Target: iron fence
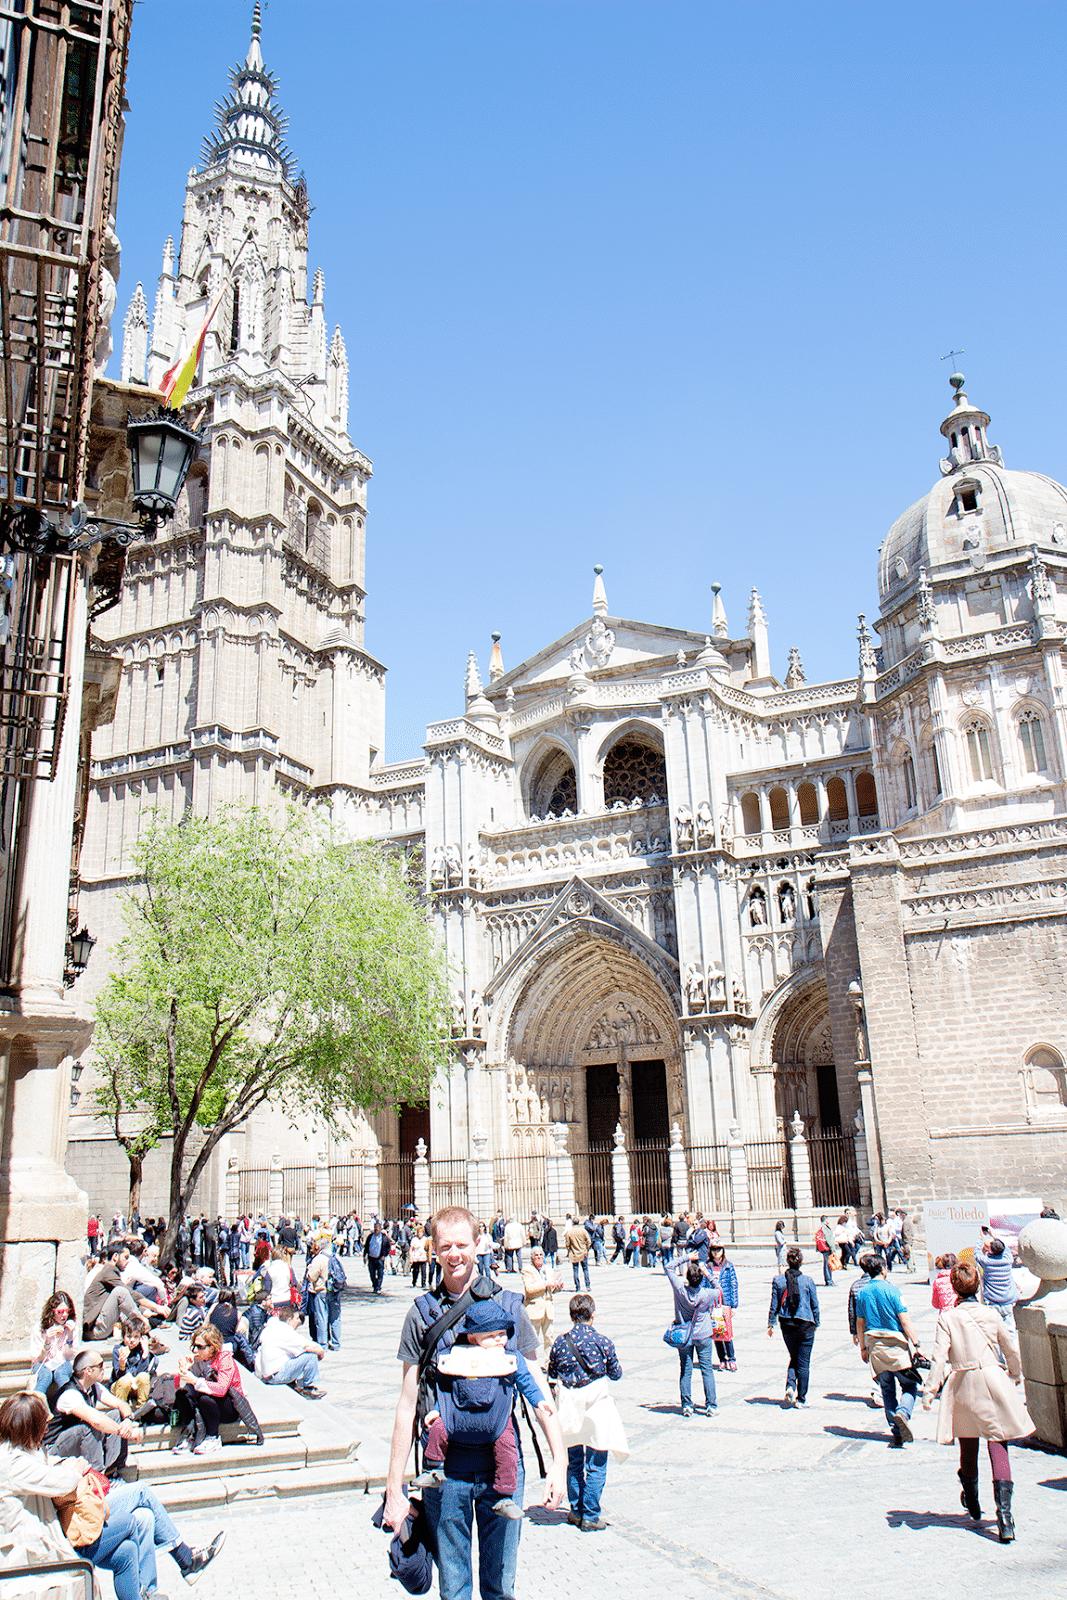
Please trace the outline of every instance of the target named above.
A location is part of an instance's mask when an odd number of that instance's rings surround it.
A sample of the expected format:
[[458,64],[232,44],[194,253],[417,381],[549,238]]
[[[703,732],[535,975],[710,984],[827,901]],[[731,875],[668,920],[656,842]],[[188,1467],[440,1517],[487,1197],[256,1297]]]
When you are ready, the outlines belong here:
[[634,1141],[629,1151],[630,1191],[634,1213],[641,1216],[663,1214],[670,1210],[669,1142],[665,1140]]
[[546,1213],[548,1206],[546,1158],[544,1154],[494,1157],[494,1198],[496,1207],[507,1217],[513,1217],[521,1221],[528,1219],[536,1212]]
[[[388,1219],[402,1220],[406,1206],[414,1205],[414,1156],[403,1155],[396,1159],[379,1163],[379,1202],[382,1215]],[[454,1202],[440,1202],[465,1204],[465,1189],[464,1198]],[[433,1206],[433,1191],[431,1182],[431,1209]]]
[[269,1186],[269,1169],[252,1169],[239,1172],[239,1210],[242,1215],[254,1217],[267,1210]]
[[289,1215],[297,1215],[306,1223],[316,1211],[315,1200],[315,1186],[316,1168],[312,1166],[282,1169],[282,1213]]
[[728,1146],[723,1144],[686,1147],[686,1154],[689,1176],[690,1204],[693,1210],[701,1212],[709,1219],[732,1211],[732,1190]]
[[354,1213],[362,1218],[364,1207],[364,1168],[362,1162],[342,1165],[331,1165],[329,1169],[330,1191],[329,1205],[331,1216],[342,1217]]
[[790,1210],[794,1208],[793,1181],[786,1140],[770,1140],[745,1143],[751,1208],[756,1211]]
[[584,1216],[614,1217],[615,1213],[611,1141],[593,1141],[587,1150],[572,1152],[575,1202],[579,1213]]
[[467,1206],[467,1163],[465,1159],[451,1159],[429,1160],[429,1198],[431,1215],[446,1206]]
[[859,1206],[860,1196],[854,1138],[851,1133],[838,1129],[830,1129],[808,1135],[808,1144],[813,1202],[816,1209]]

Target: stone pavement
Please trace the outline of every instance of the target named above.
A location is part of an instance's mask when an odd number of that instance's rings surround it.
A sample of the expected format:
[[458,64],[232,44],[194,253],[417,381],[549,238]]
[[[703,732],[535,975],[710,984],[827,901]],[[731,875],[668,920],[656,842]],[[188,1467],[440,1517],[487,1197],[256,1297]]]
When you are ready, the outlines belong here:
[[[557,1513],[528,1510],[519,1565],[518,1600],[555,1600],[571,1586],[627,1595],[627,1600],[687,1600],[709,1592],[746,1600],[819,1600],[838,1593],[862,1600],[894,1600],[913,1592],[1035,1600],[1067,1595],[1067,1458],[1030,1448],[1012,1448],[1017,1542],[1002,1547],[996,1539],[987,1456],[980,1458],[984,1521],[976,1527],[960,1508],[955,1452],[934,1443],[935,1412],[916,1413],[914,1446],[890,1450],[884,1416],[867,1405],[870,1384],[847,1331],[848,1272],[820,1294],[824,1322],[815,1339],[809,1407],[786,1411],[781,1404],[787,1358],[779,1333],[766,1337],[771,1253],[736,1252],[742,1304],[735,1318],[738,1372],[717,1375],[719,1415],[682,1420],[678,1401],[676,1356],[661,1340],[672,1311],[669,1289],[660,1271],[593,1268],[598,1328],[616,1341],[625,1376],[615,1390],[632,1451],[622,1466],[610,1460],[603,1515],[611,1527],[601,1534],[582,1534]],[[224,1520],[230,1532],[226,1549],[200,1581],[197,1600],[229,1600],[236,1581],[266,1600],[292,1595],[332,1597],[357,1586],[365,1600],[394,1600],[403,1592],[387,1578],[386,1539],[369,1525],[377,1495],[246,1503],[228,1512],[183,1514],[178,1521],[190,1543],[203,1542]],[[388,1440],[400,1373],[394,1354],[404,1313],[413,1296],[405,1280],[389,1277],[380,1299],[370,1296],[363,1267],[353,1268],[358,1287],[345,1296],[342,1352],[323,1363],[329,1404],[351,1410],[362,1440]],[[893,1273],[929,1350],[935,1321],[927,1283]],[[172,1562],[161,1563],[160,1583],[173,1597],[182,1587]],[[566,1292],[557,1298],[557,1332],[567,1327]],[[537,1487],[527,1478],[528,1506]]]

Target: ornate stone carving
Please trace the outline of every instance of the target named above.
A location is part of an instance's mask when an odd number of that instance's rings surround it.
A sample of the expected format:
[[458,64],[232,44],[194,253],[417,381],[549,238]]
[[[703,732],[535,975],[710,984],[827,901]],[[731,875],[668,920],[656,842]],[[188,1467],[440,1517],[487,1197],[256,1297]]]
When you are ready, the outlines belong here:
[[603,668],[608,664],[615,645],[615,632],[608,627],[599,615],[594,618],[591,630],[586,636],[585,647],[597,668]]

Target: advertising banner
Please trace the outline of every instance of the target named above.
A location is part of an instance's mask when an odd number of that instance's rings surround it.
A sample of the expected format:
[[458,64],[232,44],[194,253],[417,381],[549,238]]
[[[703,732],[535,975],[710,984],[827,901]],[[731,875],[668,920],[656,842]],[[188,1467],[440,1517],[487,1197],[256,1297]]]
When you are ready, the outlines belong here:
[[934,1273],[934,1259],[952,1250],[960,1260],[974,1260],[985,1237],[991,1234],[1004,1239],[1017,1263],[1017,1238],[1023,1227],[1040,1215],[1042,1200],[1032,1197],[982,1197],[924,1202],[923,1209],[929,1274]]

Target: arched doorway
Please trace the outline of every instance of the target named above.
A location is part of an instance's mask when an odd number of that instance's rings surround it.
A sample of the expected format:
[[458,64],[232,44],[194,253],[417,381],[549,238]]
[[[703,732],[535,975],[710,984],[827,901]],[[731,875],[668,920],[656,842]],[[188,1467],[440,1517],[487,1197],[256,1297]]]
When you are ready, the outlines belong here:
[[783,1008],[777,1019],[772,1040],[771,1055],[775,1068],[775,1091],[776,1113],[786,1128],[797,1111],[808,1129],[827,1129],[840,1127],[840,1111],[826,987],[822,982],[807,987]]
[[511,1013],[506,1047],[509,1060],[510,1132],[513,1148],[524,1148],[537,1123],[566,1122],[575,1172],[576,1204],[597,1214],[610,1214],[614,1207],[611,1158],[615,1128],[621,1124],[630,1156],[631,1202],[636,1212],[666,1211],[670,1206],[668,1149],[671,1121],[685,1122],[676,1009],[662,978],[624,936],[614,937],[582,920],[566,923],[532,953]]

